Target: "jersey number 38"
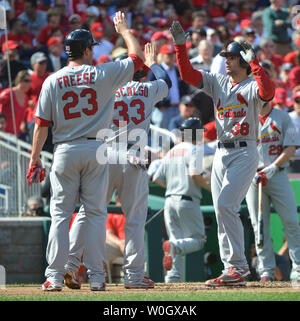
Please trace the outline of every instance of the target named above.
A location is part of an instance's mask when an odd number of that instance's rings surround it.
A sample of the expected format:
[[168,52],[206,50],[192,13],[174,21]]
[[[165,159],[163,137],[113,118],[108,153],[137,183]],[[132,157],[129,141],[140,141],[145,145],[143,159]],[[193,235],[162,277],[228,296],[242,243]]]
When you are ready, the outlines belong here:
[[245,122],[241,124],[238,122],[237,121],[234,125],[234,126],[232,130],[232,134],[234,135],[238,135],[240,133],[242,135],[248,135],[249,133],[249,123],[247,122]]

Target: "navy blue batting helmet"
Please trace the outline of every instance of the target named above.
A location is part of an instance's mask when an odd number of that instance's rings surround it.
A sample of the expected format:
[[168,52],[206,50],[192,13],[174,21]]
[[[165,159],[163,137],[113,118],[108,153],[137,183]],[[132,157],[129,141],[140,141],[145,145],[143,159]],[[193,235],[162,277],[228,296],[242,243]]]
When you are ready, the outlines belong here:
[[68,57],[72,58],[74,57],[78,57],[82,56],[83,53],[86,48],[90,48],[95,45],[98,45],[98,42],[94,41],[94,40],[90,31],[83,29],[78,29],[69,33],[66,37],[64,43],[65,47],[65,51]]
[[220,54],[221,56],[226,57],[228,56],[226,55],[232,54],[237,56],[241,59],[239,59],[240,63],[240,66],[244,68],[248,68],[249,66],[249,65],[242,57],[240,53],[240,51],[246,52],[245,51],[242,45],[238,42],[233,41],[227,45],[226,49],[221,51]]

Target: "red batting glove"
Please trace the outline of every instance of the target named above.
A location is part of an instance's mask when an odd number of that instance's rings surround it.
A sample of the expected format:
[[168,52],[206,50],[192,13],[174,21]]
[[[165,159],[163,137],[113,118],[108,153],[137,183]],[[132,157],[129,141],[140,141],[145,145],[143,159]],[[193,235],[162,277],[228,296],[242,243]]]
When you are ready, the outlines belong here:
[[46,173],[46,172],[45,168],[41,168],[34,165],[28,170],[26,177],[27,180],[30,187],[32,186],[32,183],[37,183],[41,182],[45,179]]
[[255,177],[256,181],[256,185],[257,185],[261,182],[263,187],[265,187],[268,181],[268,178],[267,178],[265,173],[261,171],[259,171],[256,175]]

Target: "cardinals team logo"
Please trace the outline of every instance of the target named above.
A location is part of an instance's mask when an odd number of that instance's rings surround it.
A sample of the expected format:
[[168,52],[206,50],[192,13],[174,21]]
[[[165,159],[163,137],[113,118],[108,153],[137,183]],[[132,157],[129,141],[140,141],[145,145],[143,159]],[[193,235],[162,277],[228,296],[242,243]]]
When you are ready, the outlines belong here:
[[[243,107],[249,108],[248,107],[248,103],[245,98],[240,93],[237,94],[237,99],[240,104],[233,105],[231,106],[221,107],[221,102],[219,98],[216,108],[217,115],[220,120],[224,120],[224,118],[242,118],[246,116],[246,109],[244,109]],[[243,108],[242,109],[239,110],[237,111],[232,110],[237,108],[241,107]]]

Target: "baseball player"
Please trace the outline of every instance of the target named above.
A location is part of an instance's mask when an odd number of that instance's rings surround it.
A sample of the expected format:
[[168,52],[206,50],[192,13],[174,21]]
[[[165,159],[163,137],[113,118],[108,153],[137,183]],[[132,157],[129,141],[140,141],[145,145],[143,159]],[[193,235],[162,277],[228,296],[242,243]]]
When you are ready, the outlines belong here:
[[163,243],[164,257],[163,264],[167,272],[165,278],[165,282],[180,282],[182,277],[182,255],[194,252],[203,248],[206,240],[203,216],[200,207],[201,191],[201,187],[205,188],[210,191],[210,186],[207,180],[202,176],[201,155],[201,150],[197,144],[196,131],[203,128],[199,118],[187,118],[181,125],[180,130],[192,129],[192,137],[191,142],[182,141],[176,145],[167,153],[153,177],[154,182],[166,188],[165,198],[164,217],[166,229],[169,239]]
[[300,140],[295,128],[288,114],[284,111],[273,108],[268,104],[262,110],[259,117],[260,121],[259,127],[258,146],[259,159],[258,170],[246,196],[246,200],[255,234],[257,237],[258,215],[258,190],[257,183],[261,181],[263,185],[262,194],[262,211],[263,225],[264,243],[262,248],[256,248],[259,263],[258,268],[260,277],[262,282],[274,280],[275,259],[272,242],[270,234],[270,205],[271,201],[282,221],[289,248],[289,254],[293,264],[293,271],[300,282],[300,227],[298,223],[297,207],[292,188],[285,169],[288,165],[288,161],[294,154],[296,150],[300,145]]
[[[113,114],[113,98],[117,89],[132,78],[134,71],[139,70],[143,64],[144,57],[138,43],[129,28],[124,13],[117,12],[114,18],[115,29],[124,39],[128,48],[129,58],[122,61],[110,63],[104,65],[92,66],[93,54],[93,46],[97,45],[89,31],[81,29],[76,30],[67,35],[65,42],[65,50],[69,60],[69,65],[49,76],[45,81],[41,91],[37,108],[30,167],[27,177],[30,183],[40,181],[39,175],[41,171],[42,165],[39,154],[47,136],[48,127],[53,121],[53,130],[54,156],[50,176],[52,195],[50,203],[50,209],[52,220],[49,236],[46,256],[48,264],[45,273],[47,279],[41,288],[46,291],[58,291],[62,290],[64,275],[66,280],[73,278],[73,272],[65,270],[69,251],[69,240],[68,227],[78,197],[83,204],[87,217],[91,223],[88,227],[87,238],[96,244],[92,257],[85,257],[85,264],[90,280],[90,290],[101,291],[105,290],[103,261],[105,250],[106,189],[108,181],[108,168],[106,164],[102,165],[96,161],[96,150],[104,142],[96,140],[96,135],[100,128],[104,128],[111,122]],[[101,189],[103,194],[94,193]]]
[[[150,125],[150,118],[154,105],[168,95],[169,89],[172,85],[171,81],[167,74],[156,62],[156,57],[154,47],[149,43],[145,45],[145,65],[150,68],[156,77],[156,81],[141,82],[141,79],[146,76],[146,72],[142,69],[134,74],[133,80],[117,90],[115,97],[113,122],[111,127],[116,134],[124,130],[120,125],[126,123],[127,127],[128,144],[125,150],[121,150],[121,143],[117,144],[112,144],[108,148],[109,170],[109,181],[106,201],[108,205],[116,188],[122,205],[122,209],[126,219],[125,226],[125,243],[124,260],[125,276],[124,278],[125,288],[154,288],[154,282],[148,278],[144,276],[145,254],[144,233],[145,224],[148,208],[148,181],[146,169],[142,160],[145,156],[141,154],[144,148],[137,149],[136,142],[136,137],[131,138],[137,129],[144,131],[146,138],[149,131]],[[71,231],[71,243],[69,261],[67,265],[69,270],[76,271],[79,267],[82,250],[78,244],[82,239],[78,232],[76,225],[85,225],[85,209],[81,207]],[[92,256],[97,249],[98,244],[87,241],[83,252],[85,256]],[[127,152],[128,160],[125,164],[119,163],[119,157],[122,152]],[[74,288],[74,284],[69,284],[71,288]]]
[[[258,155],[256,144],[258,129],[258,115],[265,102],[273,98],[274,94],[274,84],[268,77],[256,58],[253,50],[247,42],[231,42],[220,52],[221,56],[225,56],[226,76],[202,71],[195,70],[191,65],[188,58],[185,44],[186,40],[184,32],[179,22],[174,21],[170,29],[175,45],[177,61],[182,79],[194,86],[200,88],[212,96],[214,104],[217,133],[217,148],[213,164],[211,179],[212,196],[218,227],[218,236],[220,256],[224,266],[223,272],[218,278],[206,281],[206,286],[220,286],[245,285],[245,277],[250,274],[248,264],[244,252],[244,237],[243,226],[239,216],[240,205],[246,194],[257,169]],[[248,76],[252,72],[254,78]]]

